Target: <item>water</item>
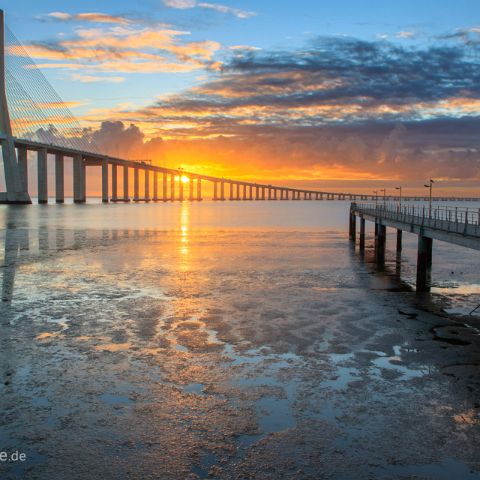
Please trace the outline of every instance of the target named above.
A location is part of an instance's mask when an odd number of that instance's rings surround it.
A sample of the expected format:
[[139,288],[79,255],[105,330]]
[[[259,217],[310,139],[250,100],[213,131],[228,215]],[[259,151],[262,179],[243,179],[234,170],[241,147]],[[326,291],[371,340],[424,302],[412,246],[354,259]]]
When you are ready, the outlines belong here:
[[[364,258],[347,240],[348,202],[228,202],[0,207],[0,221],[2,301],[0,313],[3,334],[0,340],[0,451],[24,450],[28,460],[22,464],[0,464],[0,478],[99,478],[181,478],[430,478],[480,478],[478,455],[480,371],[479,317],[465,315],[480,303],[477,252],[434,241],[433,293],[419,296],[413,291],[416,257],[416,237],[406,233],[401,261],[389,249],[384,269],[379,270],[373,261],[371,224]],[[387,240],[387,249],[395,246],[394,232]]]

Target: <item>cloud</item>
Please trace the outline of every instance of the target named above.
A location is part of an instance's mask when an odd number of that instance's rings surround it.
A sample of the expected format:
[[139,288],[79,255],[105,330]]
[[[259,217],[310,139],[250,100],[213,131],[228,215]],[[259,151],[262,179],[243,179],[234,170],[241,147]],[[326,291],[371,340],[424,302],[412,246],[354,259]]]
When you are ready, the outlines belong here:
[[132,23],[132,20],[125,17],[119,16],[115,16],[107,14],[94,12],[93,13],[89,13],[71,14],[63,12],[51,12],[42,18],[50,19],[67,22],[68,21],[91,22],[92,23],[110,23],[115,24],[126,25]]
[[220,175],[244,175],[247,170],[264,177],[289,176],[293,178],[388,178],[403,179],[433,176],[457,179],[480,178],[480,68],[472,46],[460,42],[421,48],[408,47],[383,41],[368,42],[350,38],[325,38],[321,37],[296,51],[245,51],[240,58],[235,50],[218,73],[212,74],[202,84],[178,94],[165,97],[145,108],[90,112],[85,118],[94,126],[109,118],[136,125],[148,139],[162,139],[162,159],[173,164],[204,164]]
[[220,13],[225,14],[229,14],[234,16],[240,19],[244,19],[252,17],[256,15],[256,12],[247,11],[227,6],[221,4],[205,2],[199,2],[195,0],[163,0],[164,4],[169,7],[179,9],[191,9],[196,7],[206,9],[213,10]]
[[71,76],[72,80],[81,82],[82,83],[95,83],[99,82],[104,83],[121,83],[125,81],[125,77],[115,76],[111,76],[107,77],[103,76],[98,76],[78,74],[72,74]]
[[[73,70],[82,70],[84,75],[89,76],[96,72],[128,73],[179,72],[187,72],[204,68],[218,68],[218,64],[213,60],[213,56],[221,47],[219,43],[210,40],[190,42],[183,40],[189,36],[189,32],[174,29],[164,26],[150,26],[129,24],[92,28],[76,28],[74,36],[45,42],[35,42],[24,46],[29,55],[36,60],[41,68],[49,68]],[[22,50],[14,49],[8,52],[15,55],[22,55]]]
[[407,39],[411,39],[415,37],[416,37],[417,33],[415,31],[411,30],[405,30],[403,31],[399,31],[396,35],[397,38]]

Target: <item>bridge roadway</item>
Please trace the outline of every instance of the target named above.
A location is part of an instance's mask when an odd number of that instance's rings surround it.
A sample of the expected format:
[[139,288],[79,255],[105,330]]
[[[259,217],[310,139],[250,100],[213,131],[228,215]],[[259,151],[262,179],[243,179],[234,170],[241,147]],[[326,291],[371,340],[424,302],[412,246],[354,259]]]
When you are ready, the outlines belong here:
[[[217,177],[153,165],[146,162],[123,159],[55,145],[13,138],[17,152],[18,164],[25,190],[28,191],[28,170],[27,153],[34,150],[37,154],[37,181],[38,203],[48,203],[47,160],[49,154],[55,156],[55,194],[57,203],[63,203],[65,198],[64,162],[66,157],[73,159],[73,194],[75,203],[84,203],[87,197],[86,178],[86,167],[98,166],[102,168],[102,202],[125,202],[132,201],[202,200],[202,182],[210,182],[213,186],[213,200],[301,200],[375,200],[375,195],[323,191],[286,187]],[[433,201],[448,200],[474,201],[478,198],[455,198],[435,197]],[[123,168],[123,187],[119,189],[118,168]],[[133,169],[133,198],[131,198],[129,172]],[[423,197],[404,197],[403,200],[424,201],[429,198]],[[386,196],[381,199],[385,201],[398,200],[397,196]],[[180,177],[187,177],[187,182],[178,181]],[[0,203],[7,198],[0,195]],[[184,190],[188,187],[188,196]],[[158,184],[161,175],[161,185]]]
[[349,232],[351,240],[356,242],[356,217],[360,217],[360,235],[359,242],[361,252],[365,247],[365,220],[375,222],[375,253],[377,262],[382,265],[385,260],[386,228],[391,227],[397,230],[396,252],[400,254],[402,247],[402,232],[406,231],[418,235],[416,290],[421,292],[429,290],[431,281],[432,253],[432,247],[434,239],[469,248],[480,250],[480,209],[452,207],[448,206],[436,207],[405,205],[401,208],[398,204],[384,205],[361,203],[352,203],[350,209],[350,225]]

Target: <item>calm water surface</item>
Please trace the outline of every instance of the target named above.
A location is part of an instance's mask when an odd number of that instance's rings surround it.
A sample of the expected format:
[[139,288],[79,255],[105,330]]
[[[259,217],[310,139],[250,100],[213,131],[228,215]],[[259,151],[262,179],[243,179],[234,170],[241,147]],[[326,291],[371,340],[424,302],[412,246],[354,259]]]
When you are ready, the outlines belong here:
[[[416,257],[416,236],[406,234],[401,260],[389,249],[385,268],[379,270],[373,261],[371,224],[364,257],[347,241],[348,202],[295,202],[241,202],[60,206],[0,207],[0,240],[3,244],[0,274],[2,286],[0,357],[0,451],[23,451],[27,461],[0,464],[0,478],[71,479],[297,478],[314,479],[480,478],[478,437],[480,433],[480,321],[467,313],[480,303],[479,261],[477,252],[434,241],[433,293],[420,296],[413,291]],[[387,239],[387,248],[395,246],[394,233]]]

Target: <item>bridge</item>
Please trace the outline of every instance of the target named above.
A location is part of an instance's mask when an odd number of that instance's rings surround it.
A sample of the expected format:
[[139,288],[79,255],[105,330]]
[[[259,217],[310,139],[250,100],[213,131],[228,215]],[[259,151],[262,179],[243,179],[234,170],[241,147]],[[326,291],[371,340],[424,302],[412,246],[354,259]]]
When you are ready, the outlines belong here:
[[359,243],[361,252],[365,250],[365,221],[369,220],[375,223],[375,249],[376,261],[380,264],[385,263],[386,227],[395,228],[397,232],[396,249],[398,255],[402,249],[402,231],[418,234],[417,270],[416,275],[416,290],[420,292],[429,291],[431,282],[432,248],[434,239],[469,248],[480,250],[480,209],[473,209],[453,207],[435,207],[407,205],[401,207],[397,204],[386,205],[375,203],[352,203],[350,209],[349,234],[351,239],[355,244],[356,238],[356,217],[360,217],[360,224]]
[[[13,34],[4,24],[4,13],[0,9],[0,134],[6,191],[0,193],[0,203],[19,204],[32,204],[29,192],[28,177],[29,160],[36,162],[38,203],[43,204],[49,202],[48,167],[49,155],[55,157],[55,201],[62,204],[65,200],[65,159],[72,159],[73,165],[72,181],[74,203],[84,203],[87,199],[87,167],[101,167],[102,202],[155,201],[199,201],[203,200],[202,183],[209,182],[212,199],[220,201],[227,200],[374,200],[377,196],[354,193],[321,191],[222,178],[154,165],[148,162],[115,158],[104,154],[94,145],[81,138],[82,128],[68,108],[51,86]],[[473,201],[477,198],[458,198],[434,197],[433,201],[450,200]],[[403,197],[404,201],[425,201],[429,198],[421,197]],[[401,200],[396,196],[385,196],[382,201]],[[41,101],[34,100],[40,90],[44,96]],[[132,192],[130,175],[133,171],[133,190]],[[54,135],[48,133],[54,123]],[[119,186],[120,170],[122,180]]]

